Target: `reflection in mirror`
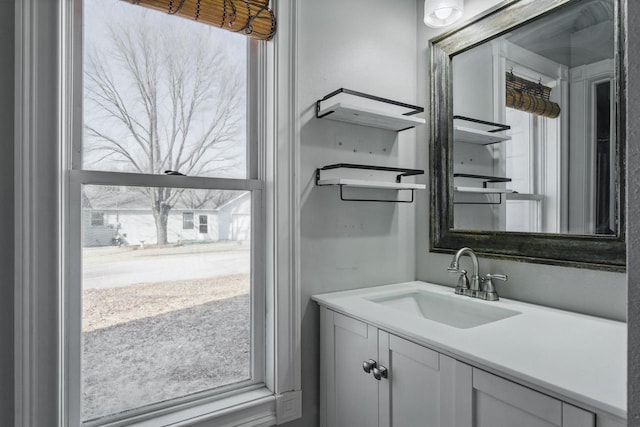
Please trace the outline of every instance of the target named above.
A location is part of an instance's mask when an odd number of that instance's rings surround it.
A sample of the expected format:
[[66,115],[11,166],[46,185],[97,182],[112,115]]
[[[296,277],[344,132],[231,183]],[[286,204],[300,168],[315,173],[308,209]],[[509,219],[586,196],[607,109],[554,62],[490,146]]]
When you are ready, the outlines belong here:
[[546,233],[615,235],[619,229],[616,194],[616,148],[615,109],[616,89],[614,0],[588,0],[577,2],[452,57],[453,133],[452,179],[453,185],[454,229]]

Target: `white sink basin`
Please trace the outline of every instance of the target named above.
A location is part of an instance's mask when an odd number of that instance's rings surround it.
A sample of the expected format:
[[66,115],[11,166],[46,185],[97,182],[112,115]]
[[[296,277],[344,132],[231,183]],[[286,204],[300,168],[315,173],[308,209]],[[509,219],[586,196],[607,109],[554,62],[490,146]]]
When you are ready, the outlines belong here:
[[508,318],[522,313],[493,305],[497,302],[484,303],[460,295],[445,295],[419,290],[413,290],[402,293],[366,298],[370,301],[395,309],[404,313],[424,318],[461,329],[467,329]]

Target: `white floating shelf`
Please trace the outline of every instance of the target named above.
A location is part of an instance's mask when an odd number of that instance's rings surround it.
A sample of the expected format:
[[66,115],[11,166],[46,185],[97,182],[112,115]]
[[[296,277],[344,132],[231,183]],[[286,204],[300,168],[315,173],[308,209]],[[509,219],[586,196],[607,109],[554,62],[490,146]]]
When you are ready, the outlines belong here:
[[[338,186],[340,190],[340,197],[342,201],[383,202],[412,203],[414,199],[414,190],[425,190],[427,185],[406,182],[402,182],[403,178],[424,174],[424,170],[392,167],[356,164],[346,164],[342,163],[325,166],[316,170],[316,186]],[[369,198],[366,191],[359,191],[361,197],[345,197],[344,188],[351,188],[387,190],[395,190],[397,195],[404,194],[408,191],[411,195],[411,199],[373,199]]]
[[544,196],[540,194],[518,193],[513,193],[507,194],[507,200],[516,200],[535,201],[539,201],[543,200]]
[[425,124],[425,119],[400,114],[396,114],[364,108],[342,103],[337,103],[317,111],[317,115],[322,118],[351,123],[366,126],[380,128],[395,131],[399,131],[415,127],[416,126]]
[[455,186],[454,191],[461,193],[465,193],[488,194],[504,194],[513,193],[513,190],[509,189],[484,188],[480,187],[469,187]]
[[494,133],[468,127],[458,125],[454,125],[454,142],[459,143],[465,143],[481,145],[488,145],[511,140],[511,136],[503,135],[505,134]]
[[411,190],[426,189],[426,184],[401,183],[382,181],[375,181],[345,178],[333,178],[331,179],[322,179],[317,181],[317,185],[342,185],[352,187],[385,189],[406,190]]

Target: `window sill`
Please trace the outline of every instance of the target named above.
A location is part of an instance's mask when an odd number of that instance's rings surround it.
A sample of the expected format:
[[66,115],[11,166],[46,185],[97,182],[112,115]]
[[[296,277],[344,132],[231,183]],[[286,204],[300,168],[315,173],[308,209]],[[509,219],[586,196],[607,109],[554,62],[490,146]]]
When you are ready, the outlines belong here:
[[[277,396],[265,387],[258,389],[244,392],[210,402],[150,418],[129,419],[103,425],[105,427],[132,426],[130,427],[189,426],[197,425],[203,427],[207,426],[226,427],[236,426],[259,427],[271,426],[297,418],[301,415],[299,409],[301,405],[301,392],[288,393],[284,395]],[[291,408],[298,408],[298,410],[291,411]],[[278,412],[282,412],[278,418]]]

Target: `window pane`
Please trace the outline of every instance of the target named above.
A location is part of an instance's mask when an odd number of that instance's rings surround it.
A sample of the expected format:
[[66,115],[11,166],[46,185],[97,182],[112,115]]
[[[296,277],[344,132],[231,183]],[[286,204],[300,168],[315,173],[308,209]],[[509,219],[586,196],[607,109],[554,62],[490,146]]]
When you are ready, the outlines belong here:
[[208,232],[208,217],[205,215],[199,215],[199,232],[202,234],[207,234]]
[[505,144],[506,156],[506,175],[513,180],[509,183],[509,188],[520,193],[525,193],[530,194],[535,193],[535,188],[533,180],[533,166],[534,168],[532,124],[533,117],[530,113],[510,108],[506,108],[506,123],[512,127],[509,133],[512,139],[510,144]]
[[191,176],[246,178],[247,37],[119,0],[84,0],[84,39],[83,60],[84,80],[82,169],[158,174],[171,170]]
[[104,226],[104,213],[102,212],[91,212],[91,226]]
[[[84,421],[251,379],[250,251],[251,221],[251,193],[242,191],[200,190],[85,185],[82,190],[82,271],[82,417]],[[207,226],[206,234],[197,228],[185,229],[183,213],[194,216]],[[92,226],[95,210],[103,214],[103,227]]]
[[183,213],[183,229],[188,230],[189,230],[193,229],[194,225],[193,218],[194,214],[190,212],[187,212]]
[[529,233],[536,232],[540,232],[539,221],[540,200],[507,200],[506,203],[507,214],[505,220],[505,231],[516,232],[524,232]]

